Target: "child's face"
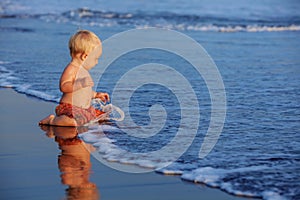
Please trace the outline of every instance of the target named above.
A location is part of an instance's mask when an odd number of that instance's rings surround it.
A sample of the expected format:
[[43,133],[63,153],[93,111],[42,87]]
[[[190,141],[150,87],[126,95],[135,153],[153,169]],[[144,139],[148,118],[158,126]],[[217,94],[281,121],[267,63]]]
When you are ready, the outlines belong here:
[[98,60],[102,54],[102,46],[100,43],[93,51],[89,53],[84,61],[83,66],[88,70],[89,70],[98,64]]

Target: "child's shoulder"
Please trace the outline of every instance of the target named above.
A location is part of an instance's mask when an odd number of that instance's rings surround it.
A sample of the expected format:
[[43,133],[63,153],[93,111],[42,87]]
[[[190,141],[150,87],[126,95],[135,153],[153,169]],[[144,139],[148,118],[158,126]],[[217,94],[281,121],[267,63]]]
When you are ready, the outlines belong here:
[[77,73],[79,69],[79,68],[74,65],[70,63],[65,67],[64,72],[68,72]]
[[65,68],[62,74],[62,78],[65,79],[71,79],[69,78],[73,79],[76,75],[78,72],[78,68],[77,68],[73,65],[72,64],[68,64]]
[[77,70],[81,67],[78,67],[75,65],[71,63],[68,63],[66,67],[64,68],[67,69]]

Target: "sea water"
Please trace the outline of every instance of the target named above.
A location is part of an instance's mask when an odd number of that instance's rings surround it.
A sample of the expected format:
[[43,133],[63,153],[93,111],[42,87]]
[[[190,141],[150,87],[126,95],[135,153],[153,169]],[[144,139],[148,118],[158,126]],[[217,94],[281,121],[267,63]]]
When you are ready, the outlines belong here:
[[[164,51],[152,49],[130,52],[114,62],[103,76],[97,89],[111,94],[118,80],[133,67],[147,63],[159,63],[170,66],[183,74],[192,84],[199,101],[200,113],[199,129],[193,142],[180,158],[167,167],[159,168],[169,160],[167,155],[156,157],[139,156],[129,157],[125,151],[146,153],[156,151],[169,143],[180,128],[180,107],[177,99],[168,88],[159,85],[149,84],[139,87],[130,98],[130,114],[137,126],[131,129],[148,125],[150,120],[149,112],[155,103],[164,106],[167,113],[166,122],[158,134],[147,138],[133,137],[121,131],[122,125],[97,127],[92,128],[89,133],[81,135],[83,139],[97,147],[100,154],[108,161],[137,165],[155,170],[161,173],[178,175],[184,180],[200,183],[219,188],[232,194],[269,199],[300,199],[300,180],[299,175],[300,167],[300,89],[299,85],[300,75],[300,2],[291,0],[285,1],[274,0],[252,1],[240,1],[236,0],[222,1],[171,0],[163,1],[133,1],[129,0],[121,2],[96,0],[87,2],[51,1],[3,0],[0,4],[0,54],[0,86],[10,87],[19,92],[47,101],[58,102],[61,94],[58,85],[60,76],[65,66],[70,60],[67,44],[69,38],[77,29],[88,29],[94,31],[103,41],[120,32],[135,28],[145,28],[154,27],[175,30],[187,35],[201,44],[215,62],[222,77],[226,93],[227,112],[223,130],[215,147],[205,158],[199,159],[198,154],[209,125],[211,102],[209,93],[203,79],[190,70],[190,64],[182,58]],[[148,76],[140,72],[139,79],[144,79]],[[125,89],[130,89],[131,83],[123,85]]]

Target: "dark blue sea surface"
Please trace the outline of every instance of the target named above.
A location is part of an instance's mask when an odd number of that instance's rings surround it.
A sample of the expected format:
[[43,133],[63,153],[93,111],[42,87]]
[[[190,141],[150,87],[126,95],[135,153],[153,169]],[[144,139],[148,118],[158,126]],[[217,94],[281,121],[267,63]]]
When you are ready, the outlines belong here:
[[[124,55],[110,65],[96,89],[112,93],[119,79],[133,67],[148,63],[158,63],[171,66],[189,80],[198,98],[201,116],[198,132],[191,146],[177,161],[168,167],[156,171],[177,174],[184,180],[202,183],[219,188],[229,193],[267,199],[300,199],[300,87],[299,83],[300,77],[300,3],[294,0],[282,1],[277,0],[249,1],[230,0],[225,4],[221,1],[184,1],[178,0],[156,1],[125,1],[121,2],[96,0],[74,4],[67,1],[36,1],[18,0],[16,1],[0,1],[0,86],[11,87],[17,91],[47,101],[58,102],[61,94],[58,85],[60,76],[65,66],[70,60],[68,49],[68,39],[77,29],[88,29],[94,31],[103,41],[120,32],[135,28],[145,28],[154,27],[175,30],[187,35],[202,45],[214,61],[222,77],[226,92],[227,110],[223,131],[215,147],[204,159],[198,159],[198,153],[209,125],[211,104],[210,95],[203,79],[191,69],[191,64],[182,58],[169,52],[152,49],[134,51]],[[132,137],[116,129],[107,132],[109,142],[99,150],[107,160],[135,164],[145,167],[155,168],[164,162],[163,158],[147,159],[138,157],[130,158],[114,149],[116,145],[132,152],[151,152],[163,147],[174,137],[179,128],[181,109],[178,100],[171,90],[163,86],[150,83],[138,88],[130,98],[129,110],[133,121],[139,126],[147,126],[150,122],[149,109],[155,104],[163,105],[168,113],[164,127],[157,135],[144,139]],[[96,143],[97,134],[93,132],[82,137],[88,142]],[[147,79],[147,74],[139,73],[138,79]],[[131,86],[129,81],[123,88],[130,90]],[[100,58],[98,67],[102,67]]]

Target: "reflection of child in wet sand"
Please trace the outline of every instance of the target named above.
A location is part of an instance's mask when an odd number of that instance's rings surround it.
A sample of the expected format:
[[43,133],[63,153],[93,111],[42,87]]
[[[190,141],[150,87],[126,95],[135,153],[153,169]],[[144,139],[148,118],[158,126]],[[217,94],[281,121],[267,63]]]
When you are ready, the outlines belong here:
[[109,95],[105,93],[96,92],[92,90],[94,83],[88,71],[98,63],[98,60],[102,53],[102,47],[100,39],[92,32],[85,30],[80,30],[69,39],[69,48],[72,59],[65,69],[60,80],[60,89],[63,94],[60,100],[60,104],[55,108],[56,116],[50,115],[38,123],[40,124],[62,126],[80,126],[98,117],[104,113],[91,106],[91,100],[94,98],[100,98],[103,102],[109,101]]
[[67,127],[52,126],[48,127],[43,127],[49,137],[54,136],[55,140],[58,144],[62,154],[58,156],[58,166],[61,173],[61,179],[62,183],[69,186],[67,190],[67,199],[83,199],[81,200],[91,199],[95,200],[100,198],[99,192],[95,184],[89,181],[89,176],[91,168],[90,155],[88,149],[86,149],[90,147],[77,137],[78,131],[81,131],[74,127]]

